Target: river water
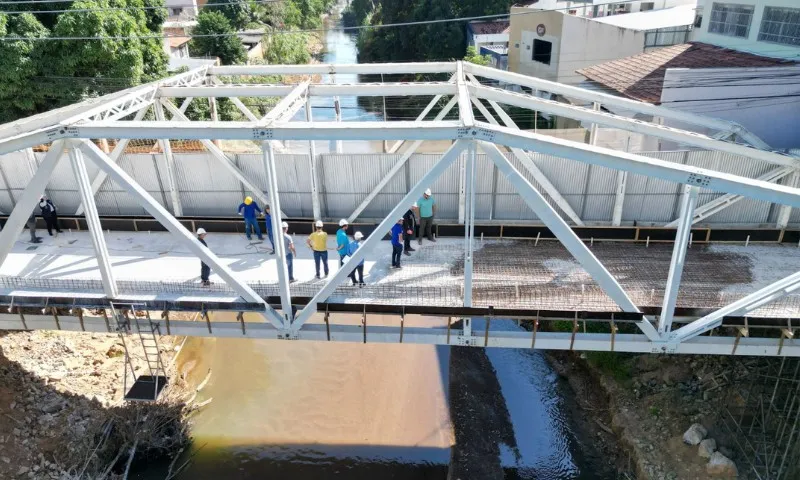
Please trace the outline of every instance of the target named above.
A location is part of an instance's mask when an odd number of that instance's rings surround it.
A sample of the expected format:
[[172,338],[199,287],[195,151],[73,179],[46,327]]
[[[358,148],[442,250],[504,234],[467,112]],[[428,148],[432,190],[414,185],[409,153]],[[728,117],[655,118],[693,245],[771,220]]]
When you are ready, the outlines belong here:
[[[179,369],[197,384],[211,371],[210,380],[197,399],[214,399],[193,418],[192,447],[183,457],[191,462],[178,478],[184,480],[288,478],[396,479],[401,480],[444,479],[455,439],[448,392],[450,353],[449,348],[418,345],[358,344],[189,338],[179,358]],[[508,411],[516,445],[501,445],[500,462],[510,478],[558,480],[595,478],[592,465],[579,453],[557,378],[540,353],[508,350],[487,350],[494,372],[480,372],[484,375],[496,375]],[[357,53],[354,36],[331,30],[326,33],[325,63],[355,63]],[[353,98],[342,98],[343,121],[380,120],[382,115],[364,111]],[[331,99],[315,99],[313,112],[316,119],[335,119]],[[407,326],[440,326],[435,319],[408,319]],[[353,144],[344,151],[372,150],[366,142]],[[518,328],[511,322],[494,322],[492,328]],[[348,83],[356,80],[342,75],[325,80]],[[326,143],[318,142],[318,151],[326,151]],[[155,474],[146,478],[163,478],[163,470]],[[219,316],[215,320],[236,320]]]

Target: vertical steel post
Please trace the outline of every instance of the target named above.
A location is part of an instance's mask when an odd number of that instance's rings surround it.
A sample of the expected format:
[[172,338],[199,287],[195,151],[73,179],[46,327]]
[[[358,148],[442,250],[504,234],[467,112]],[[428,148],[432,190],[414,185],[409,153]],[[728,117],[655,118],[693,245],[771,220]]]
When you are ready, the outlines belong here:
[[[597,143],[598,129],[598,123],[592,123],[590,130],[590,135],[589,144],[595,147]],[[592,107],[593,111],[600,111],[600,102],[593,102]]]
[[[312,211],[314,219],[321,219],[321,211],[318,187],[318,175],[316,165],[316,151],[314,141],[310,139],[309,144],[309,172],[311,183]],[[313,117],[311,101],[311,97],[307,96],[305,105],[306,121],[310,123],[313,121]],[[276,207],[272,207],[273,211]]]
[[698,187],[685,186],[680,215],[680,221],[677,230],[663,302],[661,313],[658,324],[658,332],[663,335],[671,330],[672,322],[683,269],[685,264],[685,258],[688,248],[689,236],[691,232],[692,221],[698,196]]
[[290,328],[292,319],[291,299],[289,287],[289,280],[286,259],[286,248],[284,240],[284,233],[282,227],[282,217],[278,192],[274,150],[271,142],[262,142],[262,157],[267,177],[269,199],[270,197],[272,229],[274,233],[278,278],[278,284],[281,300],[285,329]]
[[118,297],[118,288],[112,271],[110,258],[104,237],[90,180],[82,153],[76,146],[69,149],[69,156],[72,170],[76,180],[82,204],[84,208],[84,214],[95,252],[98,266],[100,272],[105,294],[110,300]]
[[459,182],[458,203],[458,224],[465,224],[466,206],[466,162],[463,154],[458,157]]
[[[161,145],[166,165],[167,178],[173,209],[173,215],[178,216],[183,216],[182,206],[180,200],[178,190],[176,170],[173,156],[169,139],[163,139],[159,141]],[[165,120],[162,103],[159,98],[154,104],[157,121],[164,122]]]
[[[334,102],[335,116],[336,122],[342,122],[342,116],[340,100],[338,96],[334,97]],[[339,154],[343,153],[342,152],[342,140],[331,140],[331,146],[330,151]]]
[[617,173],[615,196],[612,217],[612,226],[620,226],[621,224],[625,197],[628,172],[620,169]]
[[464,266],[464,307],[472,307],[473,262],[475,203],[475,188],[476,150],[477,146],[475,141],[470,142],[469,151],[467,156],[466,175],[466,185],[467,207],[465,229],[465,246],[464,253],[465,257]]
[[[778,229],[785,229],[789,223],[792,207],[788,205],[781,205],[779,211],[776,225]],[[794,188],[798,188],[798,182],[800,179],[800,170],[794,169],[790,175],[785,184],[790,187]]]
[[0,265],[2,265],[29,218],[47,184],[58,161],[63,153],[64,141],[58,140],[52,144],[49,150],[20,197],[0,233]]

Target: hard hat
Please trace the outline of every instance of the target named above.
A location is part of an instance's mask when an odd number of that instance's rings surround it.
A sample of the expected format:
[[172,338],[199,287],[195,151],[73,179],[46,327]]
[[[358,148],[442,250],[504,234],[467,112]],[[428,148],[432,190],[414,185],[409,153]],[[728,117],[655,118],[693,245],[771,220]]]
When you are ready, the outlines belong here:
[[202,235],[207,233],[205,229],[201,227],[197,229],[197,235]]
[[282,226],[283,229],[288,229],[289,226],[287,222],[282,222],[281,226]]
[[339,226],[345,226],[349,224],[347,220],[345,219],[341,219],[339,222]]
[[358,232],[355,232],[354,237],[355,240],[360,240],[363,238],[363,234],[360,231],[356,231]]
[[430,189],[426,189],[424,193],[425,195],[430,196],[432,195],[430,194],[432,194]]
[[244,203],[247,205],[249,205],[253,203],[253,201],[252,197],[248,196],[244,199]]
[[317,222],[316,220],[315,226],[318,228],[322,228],[324,225],[322,221],[318,220]]
[[418,208],[418,205],[415,201],[412,206],[414,208]]

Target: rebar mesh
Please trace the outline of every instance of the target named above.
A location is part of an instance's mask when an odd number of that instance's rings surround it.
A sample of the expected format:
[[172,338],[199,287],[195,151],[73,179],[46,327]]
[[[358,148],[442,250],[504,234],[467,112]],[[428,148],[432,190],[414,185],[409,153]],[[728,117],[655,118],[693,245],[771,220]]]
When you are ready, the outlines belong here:
[[[618,307],[574,260],[562,246],[555,242],[511,241],[505,240],[480,243],[474,254],[473,306],[529,309],[617,311]],[[451,242],[440,242],[436,244],[427,243],[410,257],[403,257],[403,270],[388,269],[388,252],[372,265],[366,279],[368,284],[362,288],[349,286],[349,280],[345,280],[328,300],[332,302],[404,305],[463,306],[463,244]],[[694,246],[688,253],[677,306],[691,308],[720,308],[760,288],[753,283],[749,257],[732,253],[719,253],[705,247]],[[670,245],[595,244],[591,250],[621,284],[635,304],[644,307],[659,307],[662,302],[672,249]],[[118,280],[118,287],[122,294],[238,295],[232,288],[224,284],[202,287],[194,280]],[[102,282],[98,280],[6,277],[0,277],[0,287],[7,289],[25,289],[72,294],[76,292],[103,293]],[[753,312],[752,316],[775,317],[796,316],[800,311],[800,295],[787,295]],[[292,284],[290,290],[293,296],[312,297],[323,287],[325,280],[309,280]],[[275,282],[251,282],[250,286],[262,296],[276,296],[280,293]]]

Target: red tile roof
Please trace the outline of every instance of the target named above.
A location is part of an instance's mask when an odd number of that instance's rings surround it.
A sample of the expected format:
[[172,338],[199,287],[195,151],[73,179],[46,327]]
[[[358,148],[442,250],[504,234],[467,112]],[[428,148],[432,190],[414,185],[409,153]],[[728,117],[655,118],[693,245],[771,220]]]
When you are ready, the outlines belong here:
[[510,28],[510,22],[507,20],[497,20],[499,21],[479,22],[470,22],[470,26],[474,34],[480,35],[487,34],[493,34],[508,33]]
[[655,104],[660,103],[665,73],[668,68],[727,68],[768,67],[795,64],[791,61],[765,57],[698,42],[675,45],[577,70],[577,72],[594,81],[633,99]]

